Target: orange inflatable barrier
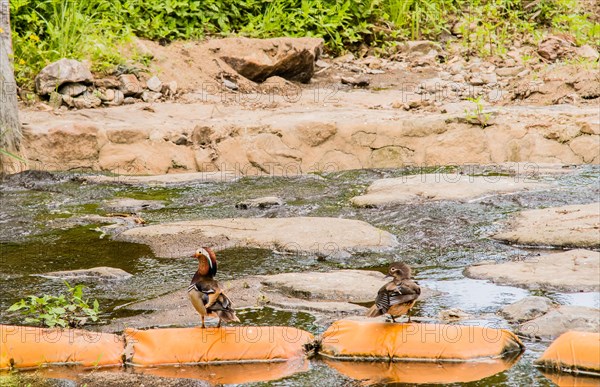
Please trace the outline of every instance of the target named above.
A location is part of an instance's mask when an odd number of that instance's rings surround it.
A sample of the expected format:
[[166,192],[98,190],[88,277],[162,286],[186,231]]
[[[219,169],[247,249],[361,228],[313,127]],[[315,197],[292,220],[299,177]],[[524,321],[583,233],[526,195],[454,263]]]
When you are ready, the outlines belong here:
[[[547,349],[540,358],[535,361],[536,365],[547,369],[575,373],[587,374],[596,376],[600,376],[600,333],[587,332],[569,331],[558,337]],[[600,385],[600,378],[598,382]]]
[[72,329],[50,329],[22,326],[0,325],[0,369],[37,367],[48,364],[68,364],[79,365],[87,367],[98,366],[121,365],[124,346],[123,338],[114,334],[94,332]]
[[309,360],[303,358],[282,362],[226,364],[210,365],[178,366],[166,366],[137,368],[135,372],[169,378],[180,378],[205,380],[212,384],[216,385],[243,384],[257,382],[263,382],[275,380],[290,376],[296,373],[308,371],[309,367]]
[[407,362],[382,362],[348,361],[325,359],[326,364],[340,373],[350,378],[362,381],[364,385],[397,383],[414,384],[442,384],[463,383],[481,380],[507,370],[515,363],[519,355],[511,359],[490,359],[482,361],[460,362],[419,362],[415,361]]
[[128,345],[132,347],[133,353],[128,362],[134,365],[143,366],[177,364],[262,362],[283,361],[304,357],[303,345],[313,340],[313,336],[308,332],[290,327],[276,327],[236,326],[219,328],[175,328],[142,330],[126,329],[125,334]]
[[523,344],[513,333],[506,330],[474,326],[413,323],[409,324],[344,320],[340,320],[331,325],[323,335],[319,354],[330,358],[352,360],[376,360],[449,361],[467,361],[479,359],[499,358],[511,353],[520,353],[524,348]]

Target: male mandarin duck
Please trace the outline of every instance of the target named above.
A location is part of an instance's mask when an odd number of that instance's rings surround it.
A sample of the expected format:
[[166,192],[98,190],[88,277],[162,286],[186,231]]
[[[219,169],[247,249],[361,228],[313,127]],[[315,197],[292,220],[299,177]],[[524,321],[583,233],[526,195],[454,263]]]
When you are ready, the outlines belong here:
[[214,278],[217,272],[217,267],[216,254],[210,249],[205,247],[197,250],[192,257],[198,259],[198,269],[194,275],[188,290],[188,294],[192,304],[201,317],[202,323],[202,328],[205,328],[204,318],[212,313],[216,314],[219,319],[217,327],[220,327],[222,321],[229,322],[240,322],[233,309],[231,301],[221,290],[218,283]]
[[374,304],[367,313],[367,317],[376,317],[388,313],[391,317],[394,323],[396,317],[404,315],[408,315],[408,322],[411,322],[409,311],[414,305],[421,292],[420,288],[415,281],[411,279],[411,270],[409,266],[400,262],[391,263],[388,274],[393,279],[379,290]]

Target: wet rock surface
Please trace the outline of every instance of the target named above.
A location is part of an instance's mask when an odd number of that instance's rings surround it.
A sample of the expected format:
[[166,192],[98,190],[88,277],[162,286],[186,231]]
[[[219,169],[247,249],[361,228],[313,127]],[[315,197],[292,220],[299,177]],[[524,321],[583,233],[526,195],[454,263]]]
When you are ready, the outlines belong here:
[[515,216],[509,224],[508,229],[492,236],[496,239],[520,245],[595,248],[600,247],[600,202],[590,204],[565,206],[523,211]]
[[108,212],[113,212],[133,213],[146,210],[154,210],[163,208],[165,206],[164,202],[156,200],[142,200],[127,198],[121,199],[114,199],[103,203],[102,206],[103,209]]
[[113,176],[96,175],[92,176],[88,176],[83,179],[93,183],[111,183],[127,185],[142,185],[153,186],[174,185],[190,183],[217,182],[225,182],[235,180],[236,176],[231,173],[223,172],[201,172],[197,173],[185,173],[144,176],[133,176],[129,175]]
[[350,219],[307,217],[294,217],[292,218],[265,218],[247,219],[241,218],[202,220],[167,223],[128,230],[117,236],[117,240],[147,244],[158,257],[179,257],[191,255],[198,246],[211,246],[217,249],[236,247],[248,247],[263,248],[299,254],[313,254],[318,256],[331,257],[347,256],[354,251],[382,251],[396,246],[398,242],[392,234],[374,227],[365,222]]
[[[265,306],[283,310],[301,311],[313,314],[326,323],[345,316],[363,316],[368,308],[361,305],[374,302],[377,292],[387,281],[382,273],[376,271],[358,270],[338,270],[330,272],[308,272],[246,277],[229,281],[220,281],[221,287],[232,301],[237,309],[261,307]],[[127,310],[142,310],[147,312],[142,315],[118,319],[104,329],[117,332],[122,326],[130,324],[140,327],[171,325],[175,319],[179,325],[198,325],[199,318],[189,301],[186,290],[182,289],[150,300],[127,305]],[[422,287],[421,301],[441,293]]]
[[553,302],[549,298],[538,296],[529,296],[505,307],[501,309],[500,314],[509,321],[520,322],[528,321],[541,316],[545,314],[553,308]]
[[64,271],[50,272],[40,275],[41,277],[52,278],[84,280],[124,280],[133,276],[122,269],[110,267],[93,267],[95,268],[72,270]]
[[571,292],[590,291],[600,291],[600,252],[588,250],[571,250],[565,252],[543,255],[535,257],[531,257],[519,262],[510,262],[495,264],[487,264],[470,266],[465,271],[465,275],[472,278],[487,279],[500,284],[524,287],[531,289],[547,289]]
[[351,201],[354,205],[362,207],[374,207],[382,205],[404,203],[419,200],[454,200],[463,201],[487,195],[548,188],[548,184],[532,181],[528,181],[524,178],[491,176],[487,177],[478,177],[456,174],[424,174],[426,175],[399,177],[399,178],[377,180],[369,186],[365,194],[352,198]]
[[263,209],[271,207],[285,205],[282,199],[278,197],[272,196],[268,197],[263,197],[254,199],[250,199],[242,201],[236,204],[236,208],[241,209],[245,209],[258,208]]
[[579,331],[600,332],[600,309],[594,308],[575,306],[561,306],[537,318],[522,324],[518,328],[518,332],[523,335],[531,337],[548,338],[555,338],[559,336],[563,333],[572,330]]

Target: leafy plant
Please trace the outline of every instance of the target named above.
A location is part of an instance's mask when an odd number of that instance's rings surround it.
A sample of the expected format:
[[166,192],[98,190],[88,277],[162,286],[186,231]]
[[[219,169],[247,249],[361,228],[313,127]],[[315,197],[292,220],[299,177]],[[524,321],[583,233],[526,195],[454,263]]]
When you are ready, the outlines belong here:
[[19,311],[22,315],[27,316],[24,322],[50,327],[54,326],[75,328],[86,324],[88,320],[95,322],[98,320],[99,310],[99,304],[97,300],[94,300],[90,307],[89,299],[83,299],[83,290],[86,286],[79,284],[71,287],[69,283],[65,281],[67,287],[68,293],[55,296],[45,294],[40,297],[31,295],[27,299],[23,299],[9,307],[8,312],[12,312]]
[[465,108],[465,117],[466,121],[470,123],[474,123],[479,125],[483,128],[489,126],[489,122],[491,117],[491,113],[485,113],[483,103],[481,97],[475,98],[468,98],[468,101],[475,103],[475,107],[470,110]]

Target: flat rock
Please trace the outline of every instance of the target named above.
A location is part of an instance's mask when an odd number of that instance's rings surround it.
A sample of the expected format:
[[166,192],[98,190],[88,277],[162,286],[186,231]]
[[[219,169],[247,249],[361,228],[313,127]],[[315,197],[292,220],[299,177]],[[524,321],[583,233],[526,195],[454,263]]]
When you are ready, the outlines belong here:
[[398,244],[395,236],[361,221],[348,219],[317,217],[291,217],[289,218],[246,218],[212,219],[166,223],[128,230],[117,236],[116,239],[129,242],[147,244],[157,256],[171,258],[191,255],[198,246],[210,246],[218,250],[233,247],[248,247],[263,248],[300,254],[312,254],[335,257],[346,256],[355,251],[384,251]]
[[323,50],[323,40],[319,38],[288,38],[254,39],[240,37],[209,41],[206,47],[212,51],[222,60],[243,76],[255,82],[262,82],[273,76],[279,76],[289,80],[307,83],[314,73],[314,65]]
[[173,185],[191,183],[216,182],[229,182],[238,179],[235,174],[223,171],[224,172],[203,172],[181,173],[177,173],[158,175],[139,176],[125,175],[110,176],[102,175],[86,176],[85,180],[89,182],[98,183],[106,183],[130,185],[145,185],[154,186]]
[[511,243],[522,245],[540,246],[575,247],[585,247],[596,248],[600,247],[600,202],[589,204],[575,205],[523,211],[518,214],[512,221],[508,230],[494,235],[493,238]]
[[109,267],[94,267],[94,268],[63,271],[51,272],[39,275],[46,278],[75,279],[82,279],[105,280],[124,280],[133,276],[122,269]]
[[500,314],[508,320],[511,321],[521,322],[531,320],[547,313],[553,306],[552,302],[548,297],[534,296],[529,296],[505,307],[501,309]]
[[103,203],[102,208],[106,211],[111,212],[115,212],[134,213],[139,211],[148,210],[154,210],[159,209],[164,207],[164,202],[159,200],[141,200],[129,198],[117,198]]
[[42,69],[35,79],[36,91],[41,95],[46,95],[56,90],[62,85],[66,83],[79,83],[77,82],[90,83],[93,81],[93,76],[89,69],[82,63],[76,60],[64,58],[51,64]]
[[545,289],[572,292],[589,291],[600,291],[600,252],[587,250],[570,250],[570,251],[534,257],[518,262],[509,262],[498,264],[488,264],[472,266],[465,270],[465,275],[472,278],[487,279],[499,284],[517,286],[532,289]]
[[[387,281],[384,274],[377,271],[357,270],[338,270],[329,272],[318,272],[286,273],[269,276],[260,281],[263,285],[295,298],[310,300],[325,300],[330,301],[364,303],[373,302],[378,291]],[[423,289],[420,299],[426,298],[432,295],[434,291],[427,289]]]
[[264,197],[253,199],[243,201],[236,204],[236,208],[240,209],[261,208],[261,209],[276,206],[280,206],[284,204],[283,200],[278,197],[273,196],[269,197]]
[[481,176],[472,176],[456,174],[424,174],[394,178],[389,178],[377,180],[371,184],[364,195],[357,196],[351,199],[352,204],[361,207],[374,207],[382,205],[405,203],[417,200],[454,200],[463,201],[491,194],[516,192],[518,191],[545,188],[546,184],[529,181],[517,177]]
[[521,324],[517,330],[520,334],[532,337],[551,338],[559,337],[562,333],[572,330],[579,331],[600,332],[600,309],[577,306],[561,306],[544,315],[528,322]]

